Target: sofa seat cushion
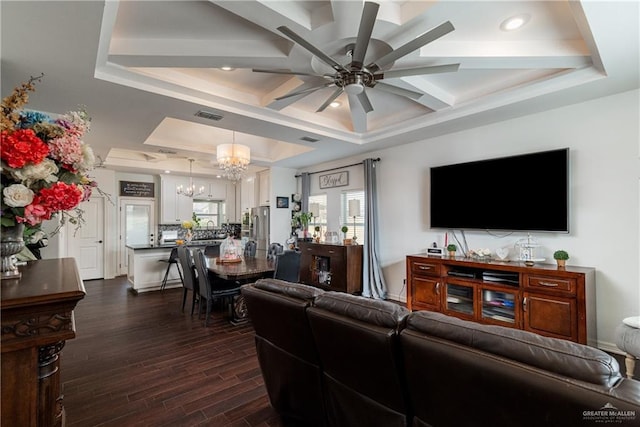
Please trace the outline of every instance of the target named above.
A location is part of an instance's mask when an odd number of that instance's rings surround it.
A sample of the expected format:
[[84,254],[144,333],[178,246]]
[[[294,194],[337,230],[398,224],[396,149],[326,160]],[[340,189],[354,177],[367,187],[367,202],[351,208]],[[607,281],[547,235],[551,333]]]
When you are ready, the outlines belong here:
[[337,314],[370,324],[388,328],[395,328],[401,325],[405,318],[410,313],[408,309],[400,305],[386,301],[367,298],[339,292],[327,292],[315,299],[315,306]]
[[435,312],[419,311],[410,314],[407,319],[407,328],[494,354],[548,371],[575,379],[607,387],[613,387],[621,378],[617,361],[612,357],[601,350],[561,339],[545,337],[529,332],[500,326],[486,325],[460,319]]

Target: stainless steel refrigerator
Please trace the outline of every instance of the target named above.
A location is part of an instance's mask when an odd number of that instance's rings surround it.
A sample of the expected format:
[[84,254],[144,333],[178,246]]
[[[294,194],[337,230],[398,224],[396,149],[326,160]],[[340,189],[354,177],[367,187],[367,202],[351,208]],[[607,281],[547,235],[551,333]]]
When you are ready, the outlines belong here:
[[269,230],[270,216],[269,207],[256,207],[251,208],[250,240],[256,241],[256,256],[262,257],[266,257],[267,252],[270,241],[269,238],[270,231]]

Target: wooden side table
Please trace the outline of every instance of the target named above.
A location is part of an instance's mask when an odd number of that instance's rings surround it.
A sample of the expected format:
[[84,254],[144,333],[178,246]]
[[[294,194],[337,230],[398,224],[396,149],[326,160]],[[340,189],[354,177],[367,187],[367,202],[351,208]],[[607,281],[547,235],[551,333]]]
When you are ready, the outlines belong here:
[[66,340],[75,338],[73,311],[78,302],[85,296],[85,290],[74,257],[57,259],[32,261],[20,268],[22,279],[2,280],[0,305],[1,315],[1,374],[2,382],[0,415],[3,425],[34,427],[64,426],[64,408],[62,400],[60,373],[60,354]]

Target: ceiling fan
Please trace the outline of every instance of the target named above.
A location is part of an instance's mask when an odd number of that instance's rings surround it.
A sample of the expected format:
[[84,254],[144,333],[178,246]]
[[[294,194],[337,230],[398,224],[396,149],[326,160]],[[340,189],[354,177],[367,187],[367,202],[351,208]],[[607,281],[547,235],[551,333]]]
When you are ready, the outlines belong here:
[[383,83],[383,79],[457,71],[460,64],[450,64],[384,71],[384,68],[400,58],[441,37],[455,29],[449,21],[443,23],[365,66],[364,60],[378,12],[379,4],[372,2],[365,2],[355,44],[348,45],[347,50],[351,57],[351,62],[343,65],[285,26],[277,27],[279,31],[335,70],[333,74],[315,74],[285,70],[252,69],[256,72],[323,77],[329,81],[320,85],[288,93],[275,99],[279,100],[297,96],[305,96],[323,88],[336,87],[334,91],[315,112],[322,112],[339,96],[345,91],[348,97],[354,130],[361,133],[366,132],[366,113],[373,111],[373,107],[366,93],[366,88],[376,88],[415,100],[421,97],[422,93]]

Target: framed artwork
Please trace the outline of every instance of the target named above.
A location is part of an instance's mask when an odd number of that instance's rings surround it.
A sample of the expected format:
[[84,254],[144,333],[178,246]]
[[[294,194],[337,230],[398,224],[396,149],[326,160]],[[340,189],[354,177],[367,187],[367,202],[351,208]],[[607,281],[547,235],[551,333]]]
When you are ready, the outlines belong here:
[[319,176],[319,188],[322,189],[346,186],[349,184],[349,178],[348,171],[341,172],[323,175]]
[[276,207],[279,208],[288,208],[289,206],[289,201],[287,197],[276,197]]

